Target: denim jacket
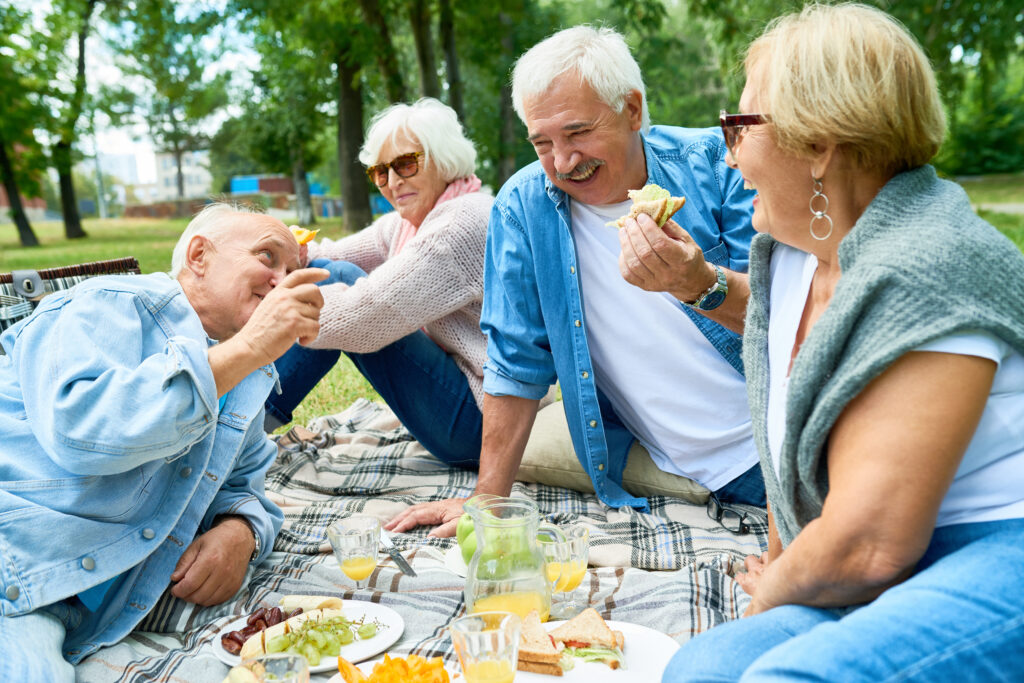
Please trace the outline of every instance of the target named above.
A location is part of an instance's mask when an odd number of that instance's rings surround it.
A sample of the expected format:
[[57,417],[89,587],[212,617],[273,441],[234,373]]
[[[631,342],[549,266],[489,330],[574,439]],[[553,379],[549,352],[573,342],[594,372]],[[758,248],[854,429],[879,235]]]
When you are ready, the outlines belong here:
[[283,520],[280,509],[264,495],[264,476],[277,451],[263,432],[263,403],[278,379],[271,364],[249,375],[228,394],[222,410],[206,352],[212,343],[177,281],[161,274],[95,278],[43,299],[35,313],[0,335],[7,356],[0,356],[0,560],[0,615],[20,615],[63,600],[115,576],[126,575],[113,598],[112,620],[90,633],[68,632],[64,656],[73,663],[103,645],[117,642],[133,629],[163,593],[178,560],[197,534],[207,531],[219,514],[244,515],[261,539],[261,560],[270,552]]
[[[561,389],[574,449],[600,500],[613,507],[628,505],[647,510],[647,500],[629,495],[621,485],[627,454],[634,437],[622,425],[604,395],[596,387],[588,344],[576,253],[571,230],[570,198],[549,181],[538,161],[517,172],[501,189],[493,206],[487,241],[484,294],[481,326],[488,338],[488,359],[483,371],[485,393],[539,399],[557,379]],[[747,268],[749,244],[754,233],[751,224],[753,192],[744,190],[741,174],[725,164],[725,144],[718,129],[688,129],[655,125],[643,139],[649,183],[656,183],[676,196],[686,196],[686,204],[674,218],[699,244],[707,261],[743,273]],[[708,340],[735,369],[742,373],[741,338],[720,325],[680,304],[680,315],[688,315]]]

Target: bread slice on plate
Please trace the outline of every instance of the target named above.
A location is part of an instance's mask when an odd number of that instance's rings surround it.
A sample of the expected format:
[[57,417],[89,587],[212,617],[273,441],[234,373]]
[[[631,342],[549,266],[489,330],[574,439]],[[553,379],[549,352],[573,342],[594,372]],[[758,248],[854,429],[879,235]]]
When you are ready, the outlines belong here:
[[517,668],[522,671],[558,676],[563,676],[563,669],[560,664],[561,652],[541,623],[538,613],[534,610],[527,614],[522,623]]

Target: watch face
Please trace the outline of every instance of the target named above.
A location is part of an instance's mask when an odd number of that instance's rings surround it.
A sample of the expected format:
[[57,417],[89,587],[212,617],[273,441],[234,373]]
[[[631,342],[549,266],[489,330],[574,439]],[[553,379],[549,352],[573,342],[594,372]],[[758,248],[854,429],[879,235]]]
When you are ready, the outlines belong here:
[[726,293],[721,291],[714,291],[705,296],[697,307],[702,310],[713,310],[722,304],[726,297]]

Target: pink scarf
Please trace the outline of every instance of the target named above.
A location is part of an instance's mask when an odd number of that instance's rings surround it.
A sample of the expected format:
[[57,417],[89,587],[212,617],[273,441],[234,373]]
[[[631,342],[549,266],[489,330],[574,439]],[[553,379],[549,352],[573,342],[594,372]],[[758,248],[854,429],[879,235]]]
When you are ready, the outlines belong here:
[[[449,200],[469,193],[478,191],[482,187],[482,182],[474,173],[469,176],[457,179],[451,182],[437,200],[434,206],[435,208],[442,203]],[[397,235],[392,247],[391,256],[397,255],[416,234],[418,227],[407,220],[401,218],[401,224]]]

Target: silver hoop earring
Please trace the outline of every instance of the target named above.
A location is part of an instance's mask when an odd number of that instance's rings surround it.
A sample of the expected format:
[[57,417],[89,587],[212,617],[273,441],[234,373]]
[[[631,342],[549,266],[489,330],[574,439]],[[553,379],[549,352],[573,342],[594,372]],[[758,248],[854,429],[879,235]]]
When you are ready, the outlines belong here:
[[[810,234],[815,240],[822,241],[827,240],[832,234],[834,225],[832,219],[827,213],[829,206],[829,202],[828,198],[822,191],[823,187],[821,179],[813,178],[815,184],[814,189],[814,193],[809,202],[809,208],[812,214],[809,227]],[[820,236],[814,230],[815,221],[823,220],[827,221],[828,229],[824,235]],[[819,210],[815,210],[815,203],[820,197],[824,202],[824,206]]]

